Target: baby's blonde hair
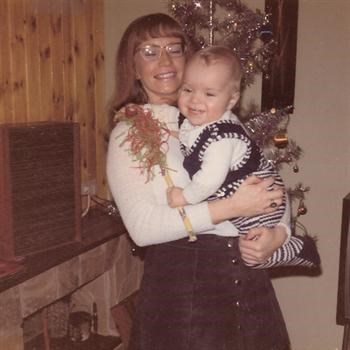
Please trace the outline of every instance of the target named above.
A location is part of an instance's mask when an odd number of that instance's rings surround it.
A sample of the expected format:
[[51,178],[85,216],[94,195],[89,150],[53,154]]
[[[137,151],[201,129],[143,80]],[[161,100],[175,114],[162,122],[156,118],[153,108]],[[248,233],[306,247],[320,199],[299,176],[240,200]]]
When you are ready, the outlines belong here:
[[242,77],[242,68],[238,57],[232,50],[225,46],[215,45],[213,46],[209,46],[200,50],[193,54],[188,62],[189,63],[197,59],[202,60],[207,66],[220,62],[226,64],[230,67],[232,74],[232,82],[235,89],[239,91]]

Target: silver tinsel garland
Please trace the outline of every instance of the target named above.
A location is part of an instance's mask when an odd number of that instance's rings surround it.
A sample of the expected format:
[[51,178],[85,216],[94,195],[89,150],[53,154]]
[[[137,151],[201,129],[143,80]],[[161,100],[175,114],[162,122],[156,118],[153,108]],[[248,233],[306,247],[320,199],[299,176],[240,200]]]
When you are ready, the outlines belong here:
[[280,168],[283,163],[294,164],[294,171],[297,172],[296,162],[302,154],[302,150],[293,140],[289,140],[287,134],[287,128],[289,121],[290,112],[293,107],[288,105],[286,108],[280,109],[272,109],[268,111],[258,113],[252,112],[245,117],[243,121],[247,131],[259,146],[264,149],[264,152],[268,160],[273,163],[276,168]]
[[231,48],[240,57],[244,70],[243,87],[252,84],[254,80],[254,77],[257,73],[266,72],[275,48],[275,42],[273,37],[269,18],[269,14],[263,14],[260,10],[253,11],[239,0],[187,0],[183,1],[175,0],[171,0],[169,4],[169,10],[172,14],[183,26],[186,33],[198,49],[209,45],[218,44],[223,44]]

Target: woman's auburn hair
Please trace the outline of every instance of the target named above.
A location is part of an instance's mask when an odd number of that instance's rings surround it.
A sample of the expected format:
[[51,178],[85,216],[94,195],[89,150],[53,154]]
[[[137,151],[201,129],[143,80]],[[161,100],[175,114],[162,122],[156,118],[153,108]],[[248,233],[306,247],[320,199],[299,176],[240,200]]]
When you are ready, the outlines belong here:
[[189,42],[179,23],[167,14],[160,13],[156,13],[143,16],[138,18],[129,24],[122,37],[118,49],[116,59],[115,90],[109,108],[109,114],[111,126],[114,124],[113,120],[117,111],[128,103],[143,104],[148,102],[147,95],[140,82],[136,77],[134,62],[134,57],[137,47],[143,42],[151,38],[170,37],[180,38],[183,44],[188,48]]

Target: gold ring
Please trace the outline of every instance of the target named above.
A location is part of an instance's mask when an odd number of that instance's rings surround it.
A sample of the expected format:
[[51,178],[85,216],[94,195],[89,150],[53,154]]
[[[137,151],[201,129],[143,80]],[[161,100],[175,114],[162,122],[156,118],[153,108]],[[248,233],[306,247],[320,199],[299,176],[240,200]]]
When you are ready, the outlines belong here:
[[277,207],[277,203],[276,202],[275,203],[273,199],[270,205],[271,208],[276,208]]

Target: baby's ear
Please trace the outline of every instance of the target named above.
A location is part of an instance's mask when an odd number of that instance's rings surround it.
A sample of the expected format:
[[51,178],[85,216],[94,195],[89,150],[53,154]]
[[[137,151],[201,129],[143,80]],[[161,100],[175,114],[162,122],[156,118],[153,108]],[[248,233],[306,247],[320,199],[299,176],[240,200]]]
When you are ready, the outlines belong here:
[[240,97],[240,93],[239,91],[235,91],[235,93],[234,91],[229,102],[227,110],[231,110],[237,103]]

